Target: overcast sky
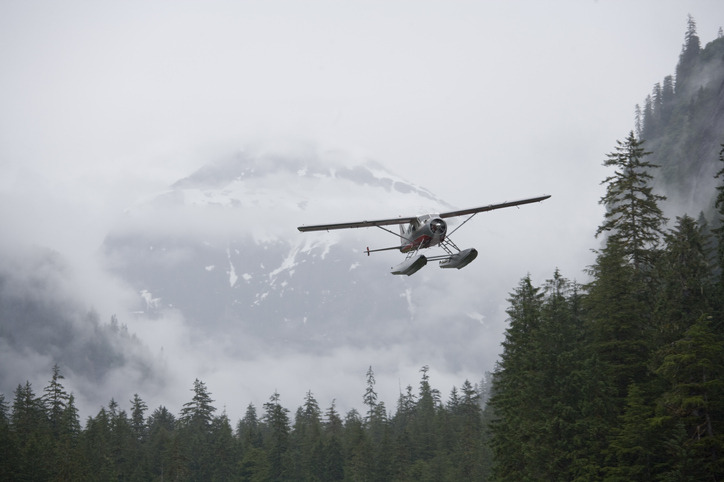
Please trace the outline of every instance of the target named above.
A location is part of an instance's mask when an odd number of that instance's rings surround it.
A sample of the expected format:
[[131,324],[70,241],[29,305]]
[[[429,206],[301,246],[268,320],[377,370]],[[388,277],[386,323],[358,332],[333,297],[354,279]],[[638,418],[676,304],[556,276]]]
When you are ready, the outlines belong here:
[[[396,1],[360,2],[307,1],[275,2],[145,2],[0,1],[0,221],[2,243],[38,244],[60,251],[80,267],[82,281],[97,304],[112,304],[122,289],[100,283],[94,256],[106,233],[126,208],[189,174],[207,162],[251,146],[280,147],[303,144],[338,150],[360,159],[372,159],[455,206],[466,207],[543,194],[554,196],[511,235],[503,212],[472,222],[455,242],[482,251],[475,264],[460,273],[459,283],[469,286],[488,280],[510,291],[527,271],[539,285],[559,266],[565,276],[585,281],[582,271],[592,261],[593,233],[601,220],[602,160],[632,128],[634,108],[664,76],[674,73],[689,13],[695,18],[703,45],[715,38],[724,21],[724,2],[712,0],[686,1]],[[502,320],[497,320],[497,337],[502,336]]]

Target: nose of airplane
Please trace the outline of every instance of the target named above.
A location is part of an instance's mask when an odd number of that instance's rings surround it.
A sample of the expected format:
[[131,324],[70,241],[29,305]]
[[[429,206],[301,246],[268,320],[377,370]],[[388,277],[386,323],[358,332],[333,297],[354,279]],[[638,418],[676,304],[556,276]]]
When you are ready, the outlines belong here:
[[430,222],[430,227],[431,231],[435,234],[442,234],[445,232],[446,228],[446,222],[441,219],[436,219]]

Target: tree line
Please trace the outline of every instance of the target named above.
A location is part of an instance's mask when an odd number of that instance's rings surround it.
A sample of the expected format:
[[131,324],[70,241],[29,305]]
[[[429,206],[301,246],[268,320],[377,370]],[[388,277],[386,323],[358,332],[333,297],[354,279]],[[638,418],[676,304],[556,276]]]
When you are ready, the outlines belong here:
[[[718,187],[714,229],[701,214],[697,220],[685,215],[677,218],[672,229],[665,229],[666,220],[658,204],[666,199],[654,193],[650,184],[657,166],[647,161],[642,141],[632,133],[603,162],[615,172],[603,181],[607,190],[601,201],[607,212],[596,234],[604,240],[589,271],[590,281],[583,286],[569,280],[558,271],[540,287],[534,286],[529,276],[522,279],[510,297],[509,322],[500,362],[493,376],[493,394],[485,413],[492,419],[493,481],[543,480],[552,481],[715,481],[724,479],[724,251],[724,186]],[[724,161],[724,145],[719,158]],[[724,168],[716,176],[724,178]]]
[[0,394],[0,481],[164,481],[413,481],[482,480],[490,464],[490,453],[483,443],[486,431],[482,416],[481,399],[487,396],[484,388],[466,381],[443,402],[440,392],[430,386],[427,365],[421,369],[422,377],[417,391],[411,385],[400,395],[394,416],[377,397],[372,367],[367,371],[367,385],[363,398],[365,414],[353,409],[344,415],[338,413],[334,402],[323,412],[310,390],[293,416],[281,403],[281,396],[275,392],[259,411],[252,403],[234,428],[225,412],[219,413],[205,384],[197,379],[193,385],[193,398],[175,415],[162,405],[149,413],[148,405],[136,393],[130,401],[130,412],[125,410],[113,399],[94,416],[89,416],[82,426],[72,393],[68,394],[62,384],[63,377],[57,364],[50,380],[39,397],[28,382],[16,388],[12,404]]

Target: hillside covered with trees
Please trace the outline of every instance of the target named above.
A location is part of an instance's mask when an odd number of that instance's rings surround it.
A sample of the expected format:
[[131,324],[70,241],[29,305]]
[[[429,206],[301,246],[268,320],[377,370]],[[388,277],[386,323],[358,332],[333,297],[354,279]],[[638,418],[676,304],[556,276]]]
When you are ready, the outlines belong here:
[[[557,269],[542,286],[534,286],[530,276],[522,278],[509,297],[509,323],[501,357],[490,384],[465,382],[445,397],[431,386],[427,367],[422,367],[419,387],[407,386],[393,410],[377,397],[372,367],[359,394],[366,410],[339,414],[334,404],[321,408],[310,390],[293,415],[282,403],[281,395],[275,392],[261,408],[249,405],[243,418],[233,425],[202,380],[194,381],[191,400],[175,412],[162,406],[151,410],[139,395],[129,396],[127,412],[115,399],[82,422],[72,396],[63,388],[61,369],[55,366],[47,386],[38,394],[29,383],[19,384],[11,399],[0,394],[0,480],[383,481],[715,481],[724,479],[724,34],[702,49],[691,17],[675,76],[666,77],[638,110],[634,130],[617,143],[603,161],[610,175],[603,180],[605,214],[595,235],[600,243],[586,285],[573,282]],[[667,220],[664,213],[669,192],[676,199],[689,198],[698,211]]]
[[[493,394],[486,411],[492,434],[490,445],[494,453],[492,480],[643,481],[712,481],[724,479],[724,205],[724,35],[701,49],[694,20],[690,17],[675,79],[669,75],[647,98],[643,111],[637,106],[636,128],[603,161],[612,174],[603,181],[607,192],[600,201],[607,211],[595,235],[602,241],[594,264],[587,269],[591,280],[585,285],[574,284],[557,271],[543,286],[533,286],[529,277],[524,277],[511,295],[504,351],[493,379]],[[663,216],[664,207],[672,210],[663,192],[700,210],[668,220]]]

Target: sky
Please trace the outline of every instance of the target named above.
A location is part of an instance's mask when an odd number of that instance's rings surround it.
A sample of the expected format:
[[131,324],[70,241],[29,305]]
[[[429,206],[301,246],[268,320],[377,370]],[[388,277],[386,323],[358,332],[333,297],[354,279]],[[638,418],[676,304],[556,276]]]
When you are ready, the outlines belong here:
[[[688,13],[693,16],[703,45],[715,38],[724,21],[724,2],[709,0],[671,1],[539,1],[191,2],[1,1],[0,7],[0,172],[0,251],[14,245],[47,246],[68,258],[77,271],[77,292],[103,310],[125,305],[128,288],[101,269],[97,261],[98,247],[124,211],[212,160],[251,147],[293,151],[298,144],[342,152],[355,159],[371,159],[413,183],[428,189],[453,206],[467,207],[544,194],[553,197],[513,227],[503,212],[491,213],[460,230],[458,245],[476,245],[482,255],[453,282],[461,296],[499,297],[499,310],[486,315],[495,347],[503,337],[505,296],[527,272],[540,285],[559,267],[565,277],[585,282],[584,268],[593,262],[594,233],[602,218],[603,159],[633,127],[634,108],[665,75],[672,75],[683,43]],[[482,295],[472,287],[493,285],[498,288]],[[283,364],[274,366],[281,380],[289,372]],[[487,370],[497,355],[491,347]]]

